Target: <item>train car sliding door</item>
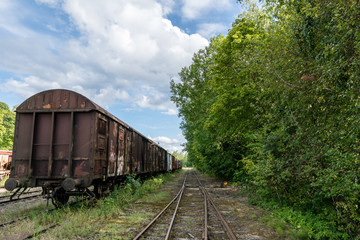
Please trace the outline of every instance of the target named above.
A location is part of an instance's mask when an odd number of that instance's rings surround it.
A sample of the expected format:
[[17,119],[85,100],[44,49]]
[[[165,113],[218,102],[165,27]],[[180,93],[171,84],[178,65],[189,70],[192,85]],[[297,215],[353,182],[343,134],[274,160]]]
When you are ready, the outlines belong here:
[[125,141],[124,143],[125,134],[124,129],[121,127],[119,127],[118,132],[118,147],[117,164],[116,163],[117,171],[117,175],[123,175],[124,173],[124,168],[125,162],[124,164],[125,156]]
[[69,163],[71,147],[70,145],[71,143],[72,126],[71,117],[71,113],[56,113],[55,115],[53,143],[53,154],[52,159],[53,157],[52,165],[53,163],[52,169],[53,170],[49,169],[48,176],[58,176],[62,177],[67,176],[71,176],[72,172],[69,169],[68,163]]
[[115,176],[116,171],[116,165],[118,141],[118,123],[115,122],[110,120],[109,123],[109,135],[108,154],[107,174],[109,176]]
[[[70,171],[70,176],[78,177],[82,177],[85,185],[90,185],[93,177],[93,173],[91,171],[91,161],[92,155],[91,153],[93,149],[92,133],[94,121],[95,114],[88,112],[77,112],[73,114],[73,144],[70,144],[70,157],[69,161]],[[59,141],[61,148],[65,147],[65,141]]]
[[131,135],[131,131],[130,131],[127,129],[125,129],[124,136],[124,142],[125,144],[124,149],[125,147],[124,154],[124,174],[130,174],[131,162],[131,158],[130,160],[131,154],[131,141],[132,143]]
[[51,144],[52,132],[52,113],[41,113],[37,114],[36,113],[34,128],[33,153],[32,158],[32,165],[31,167],[33,171],[33,176],[40,177],[47,177],[48,173]]
[[99,114],[97,126],[97,142],[95,158],[95,174],[98,176],[105,176],[107,173],[107,138],[108,128],[107,119],[100,114]]

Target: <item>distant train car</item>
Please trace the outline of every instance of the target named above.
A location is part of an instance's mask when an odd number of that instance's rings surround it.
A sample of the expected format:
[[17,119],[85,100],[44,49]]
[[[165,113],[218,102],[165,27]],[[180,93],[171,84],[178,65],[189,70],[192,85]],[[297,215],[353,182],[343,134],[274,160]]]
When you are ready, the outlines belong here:
[[172,170],[172,162],[171,158],[172,160],[172,155],[168,153],[167,156],[167,172],[171,172]]
[[[66,203],[71,195],[87,194],[91,196],[99,196],[111,186],[129,174],[151,174],[165,172],[172,168],[169,164],[169,159],[176,160],[167,151],[126,124],[87,98],[75,92],[68,90],[57,89],[38,93],[24,101],[16,110],[16,116],[13,155],[10,177],[5,184],[6,189],[10,191],[28,187],[43,187],[43,193],[57,205]],[[87,188],[94,185],[93,192]]]
[[0,150],[0,181],[4,179],[4,177],[8,176],[10,172],[10,167],[12,159],[12,151]]

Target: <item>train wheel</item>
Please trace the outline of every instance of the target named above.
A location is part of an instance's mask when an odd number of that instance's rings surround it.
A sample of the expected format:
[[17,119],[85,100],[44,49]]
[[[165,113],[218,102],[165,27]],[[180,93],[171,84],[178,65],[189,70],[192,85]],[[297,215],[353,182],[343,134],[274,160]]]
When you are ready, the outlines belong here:
[[58,188],[60,189],[55,189],[52,195],[52,202],[55,207],[60,207],[64,205],[68,202],[69,198],[69,194],[68,196],[63,188]]

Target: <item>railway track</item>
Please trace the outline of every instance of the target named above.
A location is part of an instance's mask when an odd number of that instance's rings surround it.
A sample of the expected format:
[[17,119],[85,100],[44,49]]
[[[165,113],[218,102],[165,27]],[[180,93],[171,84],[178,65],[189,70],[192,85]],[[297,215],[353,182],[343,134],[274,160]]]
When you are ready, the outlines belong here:
[[235,235],[227,223],[206,189],[202,185],[195,171],[186,174],[182,186],[177,194],[161,212],[134,238],[134,240],[143,239],[225,239],[229,239],[233,240],[237,239]]
[[[59,222],[54,224],[50,225],[40,230],[30,234],[23,238],[21,239],[31,239],[39,237],[40,235],[49,231],[55,228],[60,226]],[[27,215],[29,216],[24,216],[16,219],[1,223],[0,224],[0,228],[12,224],[14,224],[20,221],[27,219],[31,217],[31,215]],[[84,198],[82,199],[68,204],[70,207],[87,200],[89,200],[89,198]],[[44,212],[49,213],[57,209],[58,208],[51,208],[53,209],[48,209],[44,210]]]
[[[31,191],[25,192],[21,195],[24,196],[22,195],[27,195],[36,193],[40,193],[43,191],[41,190],[37,190],[35,191]],[[10,198],[12,194],[7,194],[5,195],[0,195],[0,201],[4,200],[2,199]]]
[[10,200],[0,201],[0,206],[7,204],[18,202],[26,200],[34,199],[42,197],[42,196],[43,195],[40,194],[36,195],[24,197],[17,199]]

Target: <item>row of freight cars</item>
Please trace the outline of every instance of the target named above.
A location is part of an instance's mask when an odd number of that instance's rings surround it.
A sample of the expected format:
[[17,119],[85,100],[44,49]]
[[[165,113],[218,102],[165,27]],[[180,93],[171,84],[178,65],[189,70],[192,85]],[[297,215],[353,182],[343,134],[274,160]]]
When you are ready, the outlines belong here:
[[[147,138],[81,94],[68,90],[57,89],[38,93],[24,101],[16,110],[16,116],[13,155],[10,177],[5,184],[6,189],[11,191],[15,189],[19,190],[28,187],[42,187],[44,193],[48,198],[52,198],[54,204],[65,203],[71,195],[87,194],[92,195],[100,195],[110,187],[120,181],[129,174],[151,175],[181,168],[181,162],[176,160],[171,154],[151,140]],[[94,190],[89,190],[89,186],[94,186]]]

